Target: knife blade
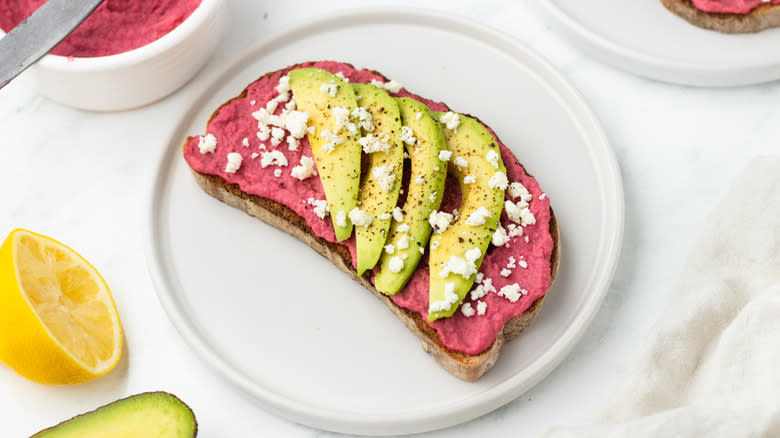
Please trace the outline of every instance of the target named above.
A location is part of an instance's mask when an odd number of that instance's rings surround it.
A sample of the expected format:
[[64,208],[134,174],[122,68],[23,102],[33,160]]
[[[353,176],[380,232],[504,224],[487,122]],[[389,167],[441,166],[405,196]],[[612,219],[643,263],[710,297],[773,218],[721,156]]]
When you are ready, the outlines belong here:
[[49,0],[7,34],[0,39],[0,88],[2,88],[14,78],[47,53],[66,37],[96,9],[105,0]]

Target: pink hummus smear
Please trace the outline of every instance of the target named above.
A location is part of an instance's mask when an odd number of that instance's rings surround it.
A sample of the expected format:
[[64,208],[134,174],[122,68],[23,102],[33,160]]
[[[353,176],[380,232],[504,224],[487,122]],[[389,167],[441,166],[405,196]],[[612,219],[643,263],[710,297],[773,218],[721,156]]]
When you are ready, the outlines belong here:
[[[490,247],[480,269],[485,279],[490,279],[495,290],[479,300],[488,304],[484,315],[465,316],[459,309],[453,316],[431,323],[427,321],[429,272],[426,255],[403,291],[391,297],[397,305],[419,313],[426,322],[437,331],[444,347],[471,355],[478,354],[489,348],[507,321],[522,314],[538,299],[543,297],[551,283],[551,258],[553,243],[549,230],[550,216],[550,203],[534,178],[529,176],[503,143],[498,142],[509,181],[522,183],[532,196],[529,207],[537,222],[522,228],[522,234],[512,237],[506,246]],[[234,99],[225,105],[207,126],[207,134],[212,134],[217,140],[214,152],[200,153],[199,144],[204,136],[189,137],[183,151],[184,158],[193,169],[199,172],[218,176],[230,183],[239,185],[242,191],[276,201],[289,207],[304,219],[316,235],[330,242],[336,242],[330,216],[319,218],[310,200],[325,200],[325,195],[320,180],[316,175],[301,181],[291,175],[291,169],[299,164],[302,156],[312,157],[311,148],[305,135],[301,140],[298,150],[292,152],[285,141],[274,147],[270,140],[258,140],[258,121],[251,115],[279,94],[276,89],[280,78],[294,67],[261,78],[248,86],[244,97]],[[368,83],[372,80],[387,81],[382,76],[367,70],[358,70],[347,64],[327,61],[301,64],[293,67],[313,66],[335,73],[341,73],[352,82]],[[449,177],[441,210],[450,211],[460,203],[460,191],[456,181]],[[288,161],[288,166],[261,165],[262,154],[269,151],[281,151]],[[517,284],[526,292],[514,303],[496,293],[505,285]],[[428,100],[402,89],[391,95],[412,97],[426,103],[432,111],[449,111],[445,104]],[[233,152],[242,155],[242,164],[235,173],[226,172],[227,155]],[[507,277],[499,275],[509,262],[512,256],[517,265]],[[341,243],[348,247],[355,263],[355,237]],[[501,222],[506,229],[511,223],[503,212]],[[275,113],[280,115],[285,104],[280,104]],[[472,301],[468,295],[463,303]]]
[[780,4],[780,0],[765,1],[761,0],[692,0],[695,7],[705,12],[718,13],[723,13],[746,14],[764,4],[769,4],[776,5]]
[[[188,18],[201,2],[201,0],[106,0],[72,33],[51,51],[52,54],[71,57],[97,57],[118,54],[135,49],[155,41],[171,31]],[[0,29],[7,32],[31,14],[47,0],[0,0]]]

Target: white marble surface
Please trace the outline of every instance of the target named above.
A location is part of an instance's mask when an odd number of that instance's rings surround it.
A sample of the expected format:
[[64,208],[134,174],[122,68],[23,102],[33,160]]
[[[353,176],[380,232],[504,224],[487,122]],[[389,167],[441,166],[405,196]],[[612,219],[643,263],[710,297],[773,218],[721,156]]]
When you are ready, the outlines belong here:
[[250,397],[230,387],[203,365],[177,334],[160,307],[148,276],[142,249],[143,216],[156,158],[168,127],[207,75],[249,44],[300,20],[343,8],[373,5],[413,5],[446,9],[508,32],[549,59],[585,95],[604,125],[619,159],[625,185],[626,207],[625,242],[615,279],[604,304],[583,340],[557,370],[529,392],[489,415],[430,436],[465,436],[523,432],[532,437],[555,425],[577,424],[592,417],[630,363],[646,331],[664,307],[698,225],[746,162],[755,155],[780,152],[780,82],[735,89],[700,89],[665,84],[636,77],[598,63],[566,44],[532,13],[526,1],[374,1],[362,0],[321,2],[294,0],[267,2],[229,0],[233,24],[217,55],[195,81],[162,102],[131,112],[101,114],[76,111],[40,98],[24,75],[0,92],[0,201],[0,234],[19,226],[50,235],[73,246],[99,268],[112,289],[125,328],[126,350],[118,369],[97,381],[74,387],[55,388],[32,384],[0,366],[0,408],[5,437],[27,436],[44,427],[117,398],[144,391],[165,390],[177,394],[196,411],[202,437],[241,436],[318,436],[331,434],[296,425],[261,410]]

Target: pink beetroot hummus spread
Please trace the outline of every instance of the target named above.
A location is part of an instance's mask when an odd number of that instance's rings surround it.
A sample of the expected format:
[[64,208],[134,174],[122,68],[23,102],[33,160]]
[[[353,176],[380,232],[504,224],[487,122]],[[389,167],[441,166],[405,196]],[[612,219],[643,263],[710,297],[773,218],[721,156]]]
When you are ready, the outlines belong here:
[[[468,317],[458,310],[452,317],[440,319],[432,323],[427,321],[429,273],[425,257],[405,288],[392,298],[397,305],[419,313],[428,324],[436,330],[443,344],[450,349],[473,355],[488,349],[507,321],[522,314],[538,299],[543,297],[551,283],[551,257],[553,242],[549,232],[550,204],[534,178],[529,176],[514,158],[505,145],[499,142],[509,181],[522,183],[532,196],[529,207],[537,222],[522,228],[522,234],[512,237],[507,245],[500,247],[491,246],[484,258],[480,271],[496,290],[481,298],[487,305],[485,314]],[[270,141],[258,140],[258,121],[251,115],[279,94],[276,89],[279,81],[292,67],[262,78],[249,85],[244,97],[234,99],[221,108],[216,116],[207,124],[207,134],[212,134],[217,140],[214,151],[202,153],[199,147],[204,136],[189,137],[183,151],[184,158],[193,169],[199,172],[218,176],[230,183],[238,184],[242,191],[276,201],[289,207],[304,219],[316,235],[330,242],[336,241],[330,216],[320,219],[309,199],[324,200],[325,196],[320,180],[316,175],[301,181],[291,175],[291,168],[299,164],[302,156],[311,157],[311,147],[304,135],[297,150],[291,151],[284,140],[274,147]],[[334,62],[316,62],[297,66],[312,66],[344,75],[352,82],[369,83],[372,79],[386,81],[383,77],[368,70],[356,70],[350,65]],[[449,178],[441,210],[450,211],[460,203],[460,191],[456,181]],[[282,152],[288,161],[288,166],[261,165],[262,153],[273,150]],[[514,303],[496,293],[501,287],[516,283],[527,292]],[[449,111],[445,104],[428,100],[402,89],[391,95],[412,97],[426,103],[433,111]],[[229,153],[233,152],[242,155],[242,163],[236,172],[225,172]],[[518,265],[507,278],[499,274],[509,262],[512,256]],[[341,243],[350,249],[355,264],[355,237]],[[501,223],[505,228],[511,223],[503,213]],[[280,104],[275,114],[282,113],[284,104]],[[468,295],[463,302],[472,302]]]
[[764,4],[771,4],[775,5],[780,4],[780,0],[765,1],[763,0],[692,0],[693,4],[699,9],[706,12],[717,13],[723,13],[746,14]]
[[[188,18],[199,5],[202,0],[106,0],[72,33],[51,51],[52,54],[73,57],[98,57],[127,52],[155,41],[171,31]],[[31,14],[47,0],[0,0],[0,29],[7,32]]]

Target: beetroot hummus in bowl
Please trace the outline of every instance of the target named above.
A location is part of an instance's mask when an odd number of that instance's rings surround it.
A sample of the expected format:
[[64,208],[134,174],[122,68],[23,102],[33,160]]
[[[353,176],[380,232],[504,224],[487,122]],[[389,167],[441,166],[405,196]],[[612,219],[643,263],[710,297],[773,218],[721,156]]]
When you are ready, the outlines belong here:
[[[175,91],[195,75],[211,56],[226,28],[228,16],[224,0],[105,0],[85,21],[30,70],[42,95],[66,105],[89,110],[108,111],[131,109],[153,102]],[[46,0],[0,0],[0,35],[10,30],[43,4]]]

